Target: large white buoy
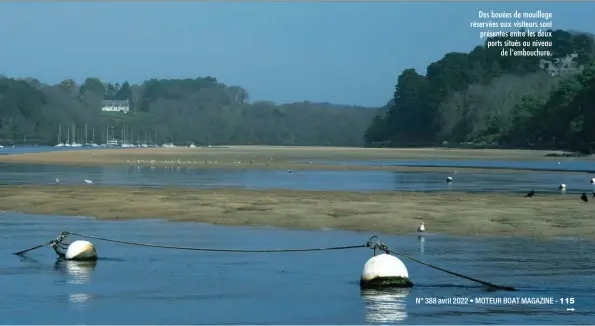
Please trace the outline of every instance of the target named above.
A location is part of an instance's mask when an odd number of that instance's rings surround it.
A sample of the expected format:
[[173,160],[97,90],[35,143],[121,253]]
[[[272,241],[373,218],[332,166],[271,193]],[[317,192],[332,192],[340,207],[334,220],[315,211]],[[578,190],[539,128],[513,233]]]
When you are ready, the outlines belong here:
[[76,240],[69,245],[66,252],[65,257],[68,260],[77,260],[81,261],[88,260],[97,260],[97,253],[95,248],[93,244],[87,241],[83,240]]
[[393,255],[385,254],[381,254],[375,256],[368,260],[364,266],[360,281],[360,287],[365,289],[370,288],[410,287],[414,284],[409,280],[407,268],[402,261]]
[[595,184],[595,178],[592,178],[590,181],[591,184]]
[[566,185],[564,184],[560,184],[559,187],[559,189],[566,189]]
[[448,182],[446,183],[451,183],[453,179],[451,179],[453,178],[449,176],[450,177],[447,177],[446,181]]

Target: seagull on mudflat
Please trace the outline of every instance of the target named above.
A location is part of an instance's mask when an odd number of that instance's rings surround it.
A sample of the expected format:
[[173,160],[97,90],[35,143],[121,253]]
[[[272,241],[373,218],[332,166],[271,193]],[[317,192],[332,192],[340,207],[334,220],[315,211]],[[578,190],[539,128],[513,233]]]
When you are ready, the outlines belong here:
[[424,222],[421,222],[421,223],[417,230],[419,233],[423,233],[425,231],[425,227]]
[[94,182],[92,181],[87,179],[83,181],[88,184],[92,184]]
[[60,183],[60,179],[58,178],[56,178],[55,181],[56,184],[59,184]]

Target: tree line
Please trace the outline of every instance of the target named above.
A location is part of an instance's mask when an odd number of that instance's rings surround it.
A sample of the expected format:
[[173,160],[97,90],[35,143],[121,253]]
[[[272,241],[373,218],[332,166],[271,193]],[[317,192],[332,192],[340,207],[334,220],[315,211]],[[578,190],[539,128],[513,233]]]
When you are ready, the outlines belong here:
[[[592,35],[579,32],[555,30],[550,38],[506,35],[498,38],[487,38],[484,44],[476,47],[468,53],[449,52],[440,60],[429,65],[425,75],[420,75],[413,69],[405,69],[398,78],[393,98],[385,107],[381,108],[363,135],[368,146],[423,146],[441,144],[463,143],[480,144],[486,146],[571,149],[589,153],[595,148],[595,134],[590,127],[595,121],[595,45]],[[551,41],[551,57],[542,58],[538,57],[501,56],[502,47],[488,47],[488,43],[499,41],[504,45],[506,40],[528,42],[531,46],[518,46],[516,50],[532,51],[543,45],[542,41]]]
[[[58,131],[62,124],[62,137],[64,142],[67,127],[80,133],[86,124],[89,130],[95,130],[95,140],[105,140],[108,128],[116,138],[125,133],[129,135],[127,140],[157,135],[157,143],[164,143],[205,145],[209,142],[214,145],[228,144],[298,145],[363,146],[362,135],[376,114],[374,109],[353,106],[306,102],[278,105],[272,102],[260,101],[250,102],[247,90],[238,86],[227,86],[213,77],[205,77],[182,79],[152,79],[136,85],[125,81],[121,84],[106,82],[94,77],[88,78],[80,85],[70,78],[53,85],[45,84],[34,78],[17,79],[0,76],[0,144],[25,144],[52,145],[58,143]],[[128,100],[131,106],[130,113],[101,112],[102,100]],[[77,138],[86,138],[77,133]]]

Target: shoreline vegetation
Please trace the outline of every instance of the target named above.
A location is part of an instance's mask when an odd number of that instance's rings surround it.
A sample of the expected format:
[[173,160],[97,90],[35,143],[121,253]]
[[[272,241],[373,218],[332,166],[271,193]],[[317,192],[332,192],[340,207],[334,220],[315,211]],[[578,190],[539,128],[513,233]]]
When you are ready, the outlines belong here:
[[595,41],[592,34],[558,29],[549,31],[554,45],[550,58],[532,57],[504,57],[500,55],[500,48],[487,45],[508,42],[540,44],[544,40],[540,37],[508,35],[486,38],[484,43],[467,52],[448,52],[439,60],[428,65],[422,74],[412,68],[403,70],[398,77],[392,100],[380,110],[364,134],[365,143],[369,145],[416,146],[431,144],[482,144],[499,147],[548,148],[570,150],[584,154],[595,153],[595,135],[591,127],[595,122],[593,111],[593,96],[595,88]]
[[557,237],[581,237],[595,240],[595,221],[592,217],[592,203],[582,203],[577,195],[538,195],[532,198],[525,198],[517,194],[502,194],[391,192],[369,192],[321,191],[216,189],[164,188],[155,189],[105,186],[20,185],[16,186],[0,186],[0,209],[6,211],[16,211],[35,214],[77,216],[90,216],[98,219],[117,220],[156,218],[174,221],[190,221],[222,225],[249,226],[270,226],[294,229],[337,229],[356,231],[380,232],[384,234],[403,234],[414,233],[422,220],[426,225],[428,232],[461,235],[517,236],[546,239]]
[[[272,146],[232,146],[212,148],[153,148],[68,150],[47,152],[0,155],[0,162],[5,163],[47,164],[60,165],[85,165],[98,166],[115,165],[168,167],[205,168],[302,170],[395,171],[431,171],[452,173],[456,170],[464,170],[468,172],[497,172],[526,171],[531,169],[511,168],[452,167],[422,166],[398,166],[384,165],[396,160],[434,160],[521,161],[546,161],[555,162],[571,158],[547,157],[553,152],[542,150],[466,149],[440,148],[368,148],[346,147],[304,147]],[[352,164],[357,162],[374,162],[374,165]],[[548,171],[576,173],[584,172],[552,170]],[[329,162],[329,164],[316,163],[318,162]],[[591,159],[587,157],[580,159]],[[538,172],[549,172],[543,170]]]

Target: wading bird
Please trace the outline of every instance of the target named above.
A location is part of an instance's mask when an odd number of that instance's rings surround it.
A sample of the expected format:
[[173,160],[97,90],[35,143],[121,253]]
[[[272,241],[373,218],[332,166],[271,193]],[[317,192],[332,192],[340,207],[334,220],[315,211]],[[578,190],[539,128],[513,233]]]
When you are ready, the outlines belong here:
[[524,198],[528,198],[526,197],[530,198],[535,195],[535,192],[533,188],[531,191],[524,196]]
[[582,201],[587,202],[588,202],[588,198],[585,192],[583,192],[580,198],[581,198]]

